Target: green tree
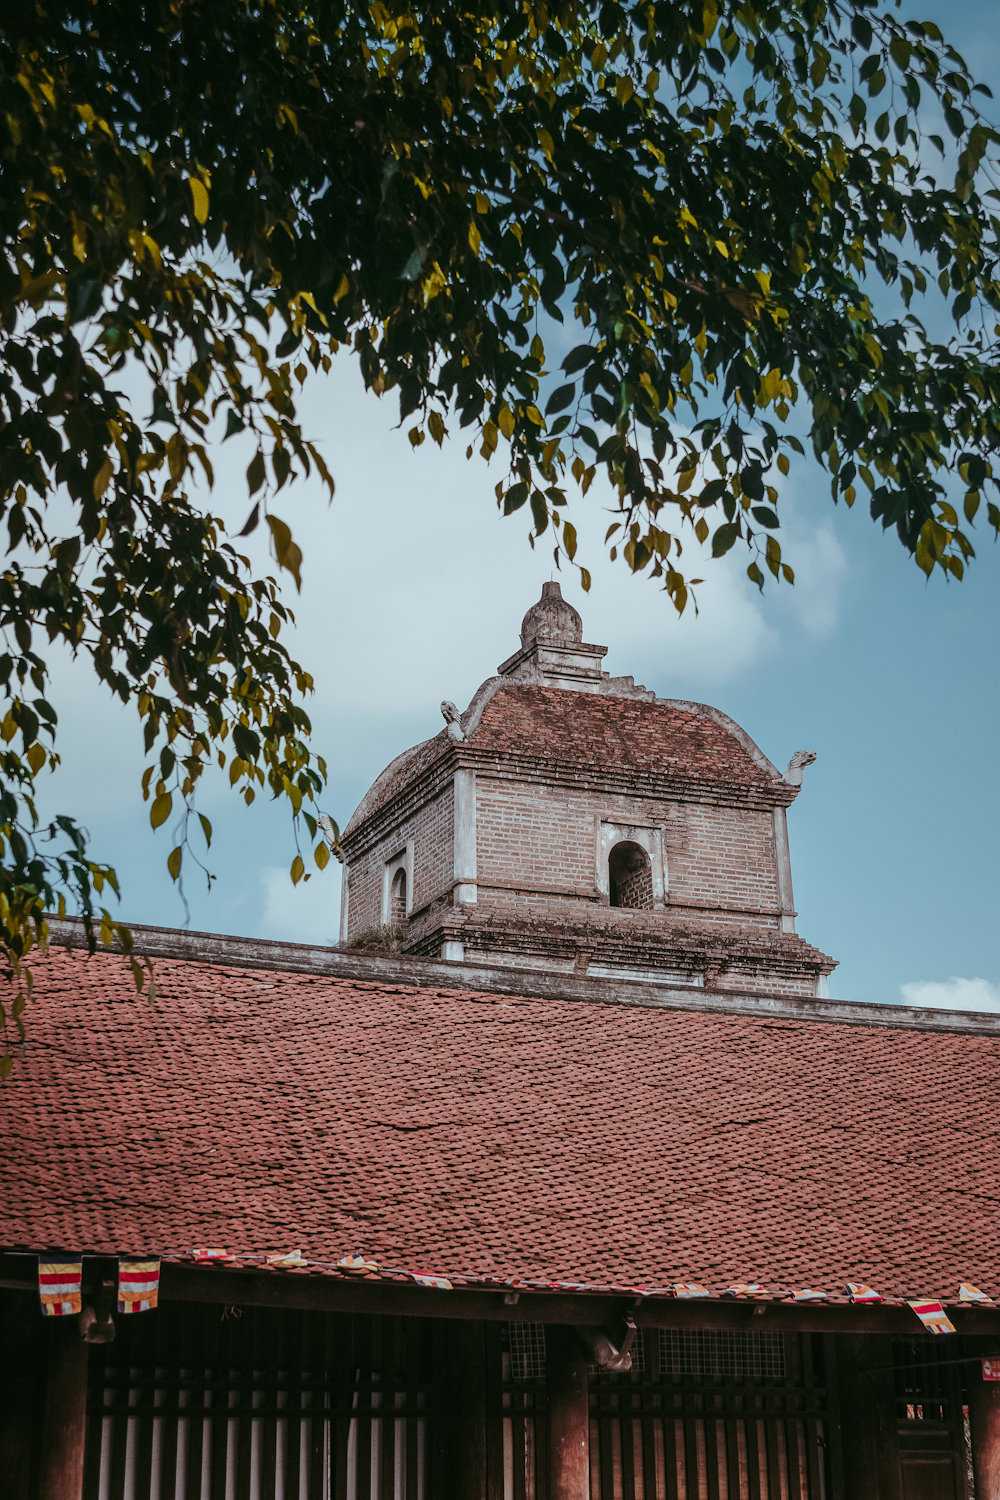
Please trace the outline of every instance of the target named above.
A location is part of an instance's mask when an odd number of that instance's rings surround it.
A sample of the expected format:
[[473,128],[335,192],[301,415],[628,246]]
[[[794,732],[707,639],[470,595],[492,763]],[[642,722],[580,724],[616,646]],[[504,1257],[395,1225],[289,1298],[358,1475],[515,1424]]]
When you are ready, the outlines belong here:
[[[986,91],[932,24],[905,22],[882,0],[594,0],[590,3],[351,4],[346,0],[25,0],[1,21],[0,508],[10,542],[0,592],[6,714],[0,725],[0,937],[16,969],[42,930],[42,911],[69,894],[88,915],[114,871],[93,861],[71,817],[39,828],[32,783],[55,758],[56,713],[46,697],[45,642],[64,641],[143,720],[152,826],[180,814],[184,831],[167,864],[179,877],[199,776],[216,757],[247,801],[267,786],[317,840],[316,805],[325,777],[301,702],[311,680],[279,641],[288,610],[191,492],[197,476],[212,482],[212,444],[241,433],[255,445],[246,478],[253,507],[241,535],[266,524],[277,562],[300,584],[301,556],[276,496],[313,468],[334,488],[320,455],[296,421],[295,391],[339,349],[353,349],[368,388],[396,398],[415,445],[456,425],[502,470],[496,497],[505,514],[529,507],[532,544],[548,532],[559,559],[575,560],[568,482],[584,493],[603,469],[621,505],[607,540],[631,570],[658,578],[679,611],[690,595],[680,556],[689,531],[717,557],[742,544],[753,581],[792,576],[779,544],[779,495],[796,407],[837,500],[866,486],[873,516],[895,529],[920,568],[962,576],[998,433],[996,193],[984,190],[998,138],[975,104]],[[570,318],[580,328],[559,378],[547,369],[543,337]],[[937,342],[913,309],[938,296],[953,332]],[[945,118],[953,143],[923,132],[928,113]],[[947,497],[954,474],[965,492],[963,521]]]

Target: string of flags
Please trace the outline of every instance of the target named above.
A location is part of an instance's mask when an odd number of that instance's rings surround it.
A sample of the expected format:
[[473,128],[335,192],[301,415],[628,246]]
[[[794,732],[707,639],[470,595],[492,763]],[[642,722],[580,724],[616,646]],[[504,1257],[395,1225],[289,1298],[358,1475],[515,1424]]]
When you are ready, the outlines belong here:
[[[66,1316],[79,1314],[82,1309],[83,1256],[53,1260],[38,1256],[38,1285],[42,1313],[47,1316]],[[160,1261],[157,1257],[138,1259],[119,1257],[117,1309],[121,1315],[153,1310],[158,1304]]]
[[120,1314],[127,1314],[151,1310],[158,1305],[160,1263],[159,1259],[119,1259],[119,1286],[117,1307]]
[[957,1331],[954,1325],[947,1316],[940,1302],[927,1300],[910,1300],[909,1305],[926,1328],[932,1333],[938,1334],[953,1333]]
[[[479,1274],[446,1276],[385,1266],[360,1252],[332,1261],[309,1260],[299,1248],[273,1253],[234,1253],[224,1248],[196,1248],[185,1255],[197,1264],[226,1266],[249,1260],[261,1260],[269,1267],[280,1271],[333,1270],[349,1276],[388,1276],[408,1279],[420,1287],[449,1292],[458,1284],[492,1283],[512,1288],[569,1292],[595,1291],[640,1296],[671,1296],[678,1300],[701,1300],[720,1295],[698,1282],[681,1282],[659,1287],[495,1277]],[[51,1260],[39,1255],[38,1280],[41,1309],[46,1316],[78,1314],[82,1306],[82,1255]],[[146,1311],[158,1306],[160,1258],[118,1258],[118,1312],[124,1314]],[[773,1292],[760,1282],[734,1283],[721,1291],[722,1297],[750,1299],[769,1298],[805,1303],[830,1301],[829,1292],[806,1287],[787,1293]],[[931,1299],[906,1299],[906,1303],[929,1333],[944,1334],[957,1332],[940,1301]],[[855,1305],[877,1305],[886,1301],[880,1293],[862,1282],[845,1282],[842,1295]],[[995,1306],[993,1299],[969,1282],[959,1284],[958,1304]]]
[[41,1306],[43,1314],[47,1316],[64,1316],[80,1313],[82,1305],[82,1276],[83,1264],[82,1257],[59,1261],[45,1260],[39,1257],[38,1275]]

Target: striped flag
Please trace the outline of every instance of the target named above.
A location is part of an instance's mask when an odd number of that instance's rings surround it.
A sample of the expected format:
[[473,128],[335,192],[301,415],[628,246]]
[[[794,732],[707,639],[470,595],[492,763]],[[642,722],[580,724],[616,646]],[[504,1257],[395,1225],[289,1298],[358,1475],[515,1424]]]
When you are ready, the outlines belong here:
[[310,1262],[302,1255],[301,1248],[266,1256],[266,1264],[283,1269],[307,1268]]
[[39,1291],[43,1315],[51,1316],[80,1314],[82,1305],[82,1257],[57,1261],[44,1260],[40,1255],[38,1267]]
[[970,1283],[961,1283],[959,1289],[959,1301],[963,1303],[990,1303],[991,1299],[984,1293]]
[[413,1281],[421,1287],[443,1290],[452,1290],[452,1282],[446,1278],[434,1275],[411,1273]]
[[852,1303],[880,1303],[884,1300],[878,1292],[861,1283],[847,1282],[845,1289]]
[[909,1304],[923,1325],[933,1334],[940,1334],[955,1333],[956,1329],[946,1314],[940,1302],[922,1299],[920,1300],[909,1300]]
[[124,1314],[151,1310],[157,1306],[160,1269],[160,1259],[119,1259],[119,1271],[118,1312]]
[[379,1270],[378,1262],[367,1258],[360,1252],[354,1256],[346,1255],[337,1262],[338,1269],[349,1274],[364,1275],[376,1274]]
[[678,1299],[691,1299],[706,1298],[710,1296],[708,1289],[701,1284],[693,1283],[677,1283],[672,1286],[673,1295]]

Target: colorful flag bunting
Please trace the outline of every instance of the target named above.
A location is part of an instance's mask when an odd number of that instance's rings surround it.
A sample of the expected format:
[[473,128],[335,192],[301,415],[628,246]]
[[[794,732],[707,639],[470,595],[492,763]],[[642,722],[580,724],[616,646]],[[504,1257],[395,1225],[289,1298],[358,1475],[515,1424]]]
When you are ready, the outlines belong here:
[[679,1299],[687,1299],[706,1298],[710,1296],[708,1289],[698,1283],[677,1283],[672,1286],[673,1295]]
[[157,1307],[160,1270],[160,1259],[133,1259],[119,1258],[119,1268],[118,1313],[125,1314],[150,1310]]
[[883,1302],[881,1295],[869,1287],[861,1283],[847,1282],[845,1289],[852,1303],[866,1303],[871,1304]]
[[806,1288],[794,1291],[794,1300],[797,1302],[806,1302],[826,1299],[826,1293]]
[[411,1273],[413,1281],[420,1286],[433,1289],[448,1290],[452,1290],[452,1284],[450,1280],[439,1276]]
[[309,1263],[303,1256],[300,1248],[286,1252],[266,1256],[266,1263],[281,1269],[303,1268],[308,1267]]
[[725,1289],[723,1295],[737,1297],[758,1297],[767,1294],[767,1289],[762,1284],[750,1283],[748,1284],[736,1284]]
[[993,1358],[984,1358],[982,1361],[982,1377],[984,1381],[1000,1381],[1000,1360]]
[[344,1256],[337,1263],[339,1269],[349,1274],[367,1275],[377,1273],[379,1269],[378,1263],[359,1254],[354,1256]]
[[82,1257],[57,1261],[44,1260],[40,1255],[38,1267],[39,1292],[43,1315],[51,1316],[80,1314],[82,1306]]
[[211,1263],[232,1261],[236,1258],[225,1249],[195,1248],[192,1253],[195,1261]]
[[959,1290],[959,1301],[962,1303],[991,1303],[991,1299],[984,1293],[971,1284],[967,1283],[961,1283]]
[[955,1333],[956,1329],[947,1316],[940,1302],[922,1299],[920,1300],[909,1300],[908,1304],[913,1310],[923,1325],[933,1334],[942,1334]]

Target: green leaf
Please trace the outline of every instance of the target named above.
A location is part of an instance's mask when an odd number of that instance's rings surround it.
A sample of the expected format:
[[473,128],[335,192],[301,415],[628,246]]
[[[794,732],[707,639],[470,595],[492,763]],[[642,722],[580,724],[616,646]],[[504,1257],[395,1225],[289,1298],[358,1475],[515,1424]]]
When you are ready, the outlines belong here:
[[572,404],[576,393],[576,385],[571,383],[562,386],[555,390],[548,400],[545,410],[546,416],[560,412]]
[[182,846],[177,846],[171,852],[167,860],[167,867],[172,879],[176,882],[180,873],[183,853]]
[[696,502],[700,507],[707,508],[717,503],[727,492],[727,485],[725,480],[718,478],[708,482],[696,498]]
[[297,885],[302,878],[304,873],[304,864],[301,856],[297,855],[292,863],[290,872],[293,885]]
[[778,517],[774,510],[766,506],[756,505],[751,507],[751,513],[761,526],[773,529],[777,529],[780,525]]
[[946,123],[954,136],[959,139],[965,132],[965,121],[959,110],[952,106],[946,106],[943,111]]
[[212,827],[210,822],[207,817],[202,814],[198,814],[201,825],[206,842],[206,847],[211,847],[212,831]]
[[264,458],[263,454],[258,450],[247,469],[247,481],[249,494],[253,495],[263,484],[266,476]]
[[260,749],[260,740],[258,735],[242,724],[237,723],[233,726],[232,735],[234,746],[239,757],[249,763],[257,760]]
[[548,509],[544,495],[536,490],[531,494],[531,506],[536,536],[542,535],[548,526],[549,518]]
[[237,534],[238,537],[245,537],[251,534],[257,528],[259,521],[260,506],[258,501],[254,505],[244,525]]
[[301,592],[301,576],[302,552],[293,540],[289,527],[276,516],[268,515],[267,520],[274,541],[275,553],[279,566],[290,572],[295,580],[297,589]]
[[561,367],[567,375],[575,373],[593,361],[597,356],[597,352],[591,345],[580,345],[573,349],[563,362]]
[[170,814],[172,806],[172,793],[164,791],[155,798],[151,807],[150,820],[152,828],[156,829],[166,821]]
[[714,558],[719,558],[729,551],[735,543],[738,533],[738,524],[734,522],[724,524],[717,529],[712,538],[712,554]]

